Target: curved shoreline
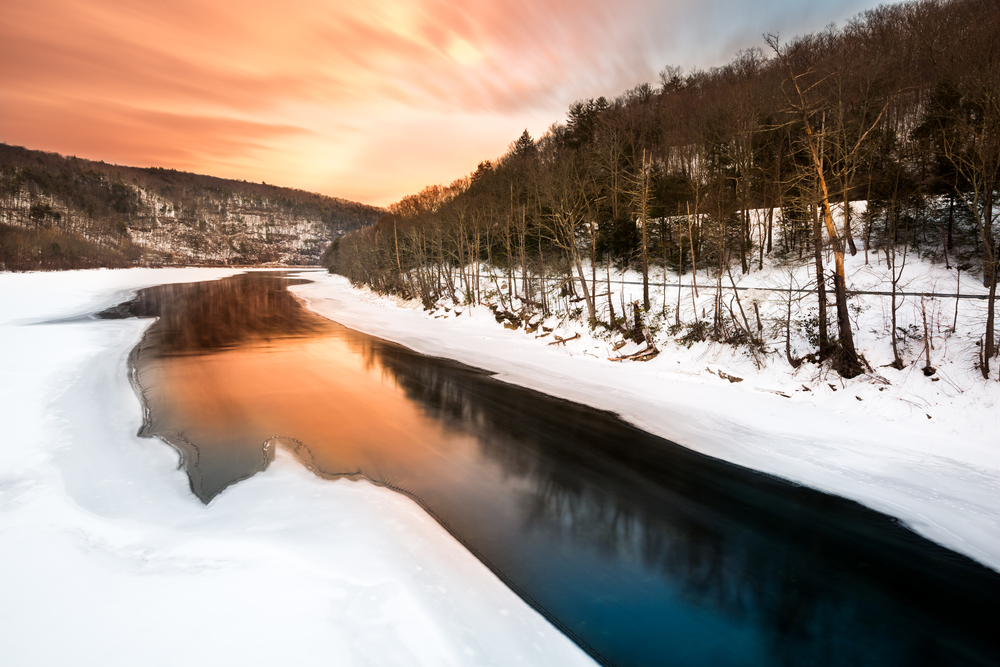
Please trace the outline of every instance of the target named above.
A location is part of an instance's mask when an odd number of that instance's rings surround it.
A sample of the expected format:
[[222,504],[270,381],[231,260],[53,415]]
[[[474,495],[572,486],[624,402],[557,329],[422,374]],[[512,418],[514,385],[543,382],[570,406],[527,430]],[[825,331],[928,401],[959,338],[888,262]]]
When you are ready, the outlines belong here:
[[[399,343],[421,353],[455,360],[494,372],[497,379],[612,412],[641,429],[713,457],[852,500],[896,518],[923,536],[1000,572],[1000,446],[989,447],[975,437],[976,423],[928,423],[924,415],[893,421],[836,405],[826,406],[813,396],[791,400],[754,390],[753,386],[732,385],[672,371],[664,354],[652,362],[625,366],[597,360],[571,345],[557,349],[537,343],[519,331],[508,331],[496,325],[489,311],[471,317],[436,319],[411,305],[352,287],[345,278],[308,272],[313,284],[290,287],[313,312],[365,333]],[[984,412],[996,420],[991,407]]]

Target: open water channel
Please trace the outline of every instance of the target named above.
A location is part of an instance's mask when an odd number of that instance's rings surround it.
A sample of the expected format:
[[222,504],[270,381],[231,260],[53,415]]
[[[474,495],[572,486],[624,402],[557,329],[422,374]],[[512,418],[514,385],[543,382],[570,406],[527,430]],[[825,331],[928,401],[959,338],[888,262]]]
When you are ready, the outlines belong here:
[[497,381],[481,370],[426,355],[353,331],[306,311],[285,288],[290,280],[277,274],[252,273],[218,281],[149,288],[103,316],[159,317],[132,355],[133,375],[148,412],[142,435],[161,437],[181,451],[193,492],[204,501],[268,466],[276,446],[287,446],[319,476],[363,478],[411,496],[526,600],[603,663],[622,667],[645,665],[1000,665],[1000,574],[923,539],[885,516],[850,502],[707,457],[636,429],[610,414]]

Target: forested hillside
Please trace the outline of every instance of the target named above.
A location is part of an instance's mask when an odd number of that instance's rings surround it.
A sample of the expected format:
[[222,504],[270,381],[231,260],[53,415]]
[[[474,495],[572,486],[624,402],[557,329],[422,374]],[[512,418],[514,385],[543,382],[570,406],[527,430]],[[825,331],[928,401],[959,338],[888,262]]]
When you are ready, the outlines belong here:
[[124,167],[0,144],[0,270],[22,270],[170,264],[316,264],[332,239],[372,224],[383,211],[363,204],[282,187],[217,178],[165,169]]
[[[712,340],[761,349],[763,325],[738,298],[737,283],[765,267],[810,265],[813,292],[810,359],[828,363],[849,378],[872,368],[857,350],[845,265],[885,267],[883,290],[892,290],[892,317],[885,322],[897,349],[896,299],[908,258],[928,258],[960,276],[973,272],[989,287],[978,365],[985,378],[997,350],[994,333],[997,256],[997,190],[1000,185],[1000,0],[927,0],[878,7],[837,28],[799,37],[766,36],[763,48],[748,48],[723,67],[687,72],[666,66],[656,84],[643,84],[617,97],[580,100],[570,106],[566,120],[535,141],[526,131],[500,159],[482,161],[474,173],[447,186],[432,186],[393,205],[375,226],[333,243],[325,259],[331,269],[380,291],[421,299],[428,308],[443,300],[488,305],[520,316],[551,311],[553,290],[579,306],[589,325],[637,338],[652,314],[648,285],[651,265],[707,282],[716,297],[709,311],[699,304],[682,323],[679,296],[674,331],[687,340]],[[613,302],[609,266],[641,271],[645,294],[637,307]],[[792,336],[791,302],[784,336]],[[793,366],[804,360],[786,349]]]

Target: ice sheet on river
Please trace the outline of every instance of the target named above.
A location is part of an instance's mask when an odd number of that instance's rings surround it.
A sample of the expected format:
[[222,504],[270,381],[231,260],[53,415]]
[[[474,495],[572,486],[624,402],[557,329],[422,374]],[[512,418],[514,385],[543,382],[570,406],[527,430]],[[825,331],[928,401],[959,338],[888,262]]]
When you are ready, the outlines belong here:
[[6,438],[0,453],[0,639],[0,664],[157,665],[198,664],[559,665],[594,664],[585,654],[522,601],[408,498],[363,482],[324,482],[282,453],[268,471],[229,489],[207,507],[192,495],[173,449],[136,436],[142,408],[125,375],[126,357],[150,321],[72,319],[120,302],[122,293],[153,284],[213,279],[235,271],[210,269],[135,270],[0,275],[0,394]]

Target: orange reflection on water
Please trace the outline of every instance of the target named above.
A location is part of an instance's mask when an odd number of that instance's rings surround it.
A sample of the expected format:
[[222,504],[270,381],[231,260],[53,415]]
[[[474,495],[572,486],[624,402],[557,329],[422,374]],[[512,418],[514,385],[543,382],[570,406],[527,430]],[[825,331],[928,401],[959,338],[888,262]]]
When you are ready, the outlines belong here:
[[447,470],[458,475],[475,455],[475,438],[427,415],[400,387],[393,374],[380,364],[375,348],[383,344],[332,323],[312,324],[307,332],[290,337],[252,338],[224,348],[190,350],[160,355],[148,351],[140,356],[139,379],[147,405],[154,406],[147,432],[159,435],[182,450],[195,493],[207,501],[232,482],[248,477],[265,465],[270,454],[264,444],[275,438],[297,442],[296,453],[307,465],[323,476],[362,474],[378,482],[407,489],[411,480]]

